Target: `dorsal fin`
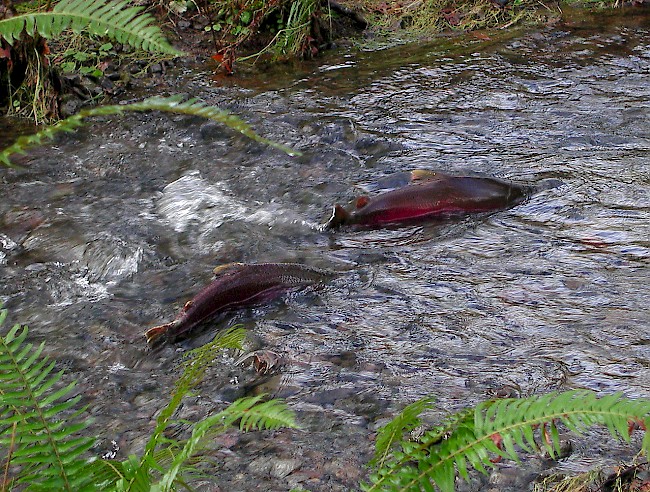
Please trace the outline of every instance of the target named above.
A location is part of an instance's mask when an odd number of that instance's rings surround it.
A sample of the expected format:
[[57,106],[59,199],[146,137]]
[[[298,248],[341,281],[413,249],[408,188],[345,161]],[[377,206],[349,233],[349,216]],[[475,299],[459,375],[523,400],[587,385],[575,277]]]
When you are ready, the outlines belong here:
[[357,198],[355,204],[356,209],[360,209],[364,207],[369,203],[370,199],[368,196],[362,195]]
[[224,264],[218,266],[213,269],[213,274],[216,276],[222,275],[227,273],[243,265],[244,265],[244,263],[238,262],[234,262],[230,263]]
[[411,171],[411,182],[420,181],[427,181],[440,178],[440,173],[431,170],[421,169],[416,169]]

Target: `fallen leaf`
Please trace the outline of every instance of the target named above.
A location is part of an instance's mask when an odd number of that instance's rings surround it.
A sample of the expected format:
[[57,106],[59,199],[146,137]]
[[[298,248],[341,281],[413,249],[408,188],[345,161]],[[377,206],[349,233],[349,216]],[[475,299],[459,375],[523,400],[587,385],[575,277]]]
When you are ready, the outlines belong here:
[[491,39],[487,34],[477,31],[473,31],[472,33],[471,31],[471,35],[477,39],[486,41],[490,41]]

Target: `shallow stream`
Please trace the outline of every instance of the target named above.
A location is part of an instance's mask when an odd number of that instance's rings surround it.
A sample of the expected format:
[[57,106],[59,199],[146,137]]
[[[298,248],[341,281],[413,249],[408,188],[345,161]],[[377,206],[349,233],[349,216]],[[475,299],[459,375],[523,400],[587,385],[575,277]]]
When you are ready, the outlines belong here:
[[[22,171],[0,169],[0,299],[10,313],[9,323],[29,324],[32,340],[47,340],[47,350],[76,380],[94,419],[92,429],[100,438],[99,454],[115,449],[119,458],[142,449],[158,411],[167,403],[183,351],[209,341],[219,329],[240,322],[250,331],[249,350],[271,350],[285,361],[279,374],[259,376],[251,366],[235,366],[236,355],[227,355],[182,410],[182,418],[199,419],[245,394],[265,392],[284,398],[297,413],[302,430],[226,435],[215,444],[221,465],[215,480],[200,490],[287,490],[299,486],[316,491],[355,489],[371,454],[375,430],[408,403],[429,394],[436,395],[439,416],[496,395],[524,395],[576,388],[650,398],[650,16],[640,11],[594,25],[559,26],[501,41],[454,40],[366,53],[336,52],[299,66],[278,66],[244,79],[215,79],[206,68],[184,68],[167,75],[155,93],[185,92],[240,115],[263,136],[301,150],[303,157],[291,157],[199,118],[142,113],[101,121],[32,152]],[[471,171],[535,185],[540,190],[524,203],[509,210],[455,222],[371,231],[319,231],[332,206],[378,188],[388,175],[416,168],[438,169],[453,174]],[[209,326],[189,340],[151,353],[142,336],[145,329],[173,318],[184,303],[209,281],[215,265],[232,262],[290,261],[335,270],[339,275],[321,288],[292,293],[269,305],[234,314]],[[575,441],[573,454],[559,463],[529,456],[522,467],[503,462],[489,478],[476,478],[470,490],[526,490],[536,475],[551,470],[581,471],[632,457],[640,444],[620,445],[595,431]]]

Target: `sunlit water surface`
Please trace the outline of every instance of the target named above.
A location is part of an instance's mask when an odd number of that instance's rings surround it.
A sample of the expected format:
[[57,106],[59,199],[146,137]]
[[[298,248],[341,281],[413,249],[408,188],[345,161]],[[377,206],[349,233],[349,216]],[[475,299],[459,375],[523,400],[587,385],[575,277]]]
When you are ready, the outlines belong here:
[[[236,354],[226,355],[181,413],[183,418],[198,419],[242,395],[266,392],[285,398],[298,415],[302,430],[225,437],[214,444],[223,466],[206,490],[344,490],[356,487],[371,452],[375,429],[408,403],[433,393],[439,408],[430,419],[498,394],[515,396],[578,388],[650,398],[650,187],[650,18],[639,13],[593,28],[557,28],[502,42],[405,47],[374,53],[334,54],[299,67],[277,67],[245,81],[213,81],[209,72],[186,70],[169,77],[168,84],[242,116],[262,135],[303,151],[295,159],[200,118],[147,114],[102,121],[31,154],[24,171],[0,170],[0,299],[10,311],[10,322],[29,324],[33,340],[47,340],[47,351],[74,377],[94,419],[92,431],[100,437],[98,455],[118,445],[117,457],[141,450],[159,409],[167,403],[183,351],[209,341],[219,328],[242,322],[250,331],[249,350],[269,349],[286,363],[275,376],[258,376],[250,366],[235,366]],[[415,168],[439,169],[450,173],[479,172],[539,186],[530,200],[510,210],[457,222],[374,231],[318,231],[332,205],[377,187],[387,175]],[[213,266],[234,261],[293,261],[338,271],[339,275],[323,288],[291,293],[276,303],[235,314],[207,327],[190,340],[152,353],[144,346],[143,330],[170,319],[210,279]],[[595,432],[575,444],[575,452],[561,464],[530,457],[522,468],[502,463],[492,477],[472,482],[472,490],[524,490],[535,475],[549,468],[580,470],[630,457],[639,447],[620,445]]]

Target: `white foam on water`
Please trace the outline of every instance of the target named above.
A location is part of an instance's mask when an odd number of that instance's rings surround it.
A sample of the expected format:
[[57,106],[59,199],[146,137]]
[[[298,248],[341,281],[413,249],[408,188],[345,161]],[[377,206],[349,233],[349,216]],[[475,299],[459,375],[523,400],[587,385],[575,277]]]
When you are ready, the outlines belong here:
[[209,227],[213,228],[218,227],[228,220],[244,220],[248,212],[246,205],[229,194],[229,189],[225,184],[221,183],[212,184],[199,176],[196,171],[167,185],[162,191],[162,195],[157,204],[156,209],[159,216],[177,232],[185,232],[195,223],[201,228]]

